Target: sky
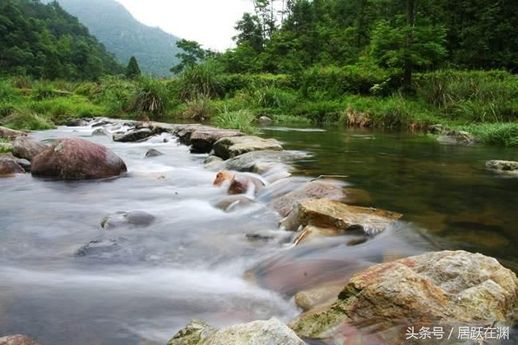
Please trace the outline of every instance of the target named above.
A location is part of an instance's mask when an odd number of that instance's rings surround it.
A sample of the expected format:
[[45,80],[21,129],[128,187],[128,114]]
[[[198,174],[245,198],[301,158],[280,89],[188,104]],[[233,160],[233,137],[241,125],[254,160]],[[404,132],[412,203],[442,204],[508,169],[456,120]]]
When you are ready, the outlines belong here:
[[223,51],[234,46],[232,37],[236,35],[234,28],[236,22],[242,17],[243,13],[253,11],[252,0],[116,0],[127,8],[137,20],[147,25],[160,28],[167,32],[182,38],[197,41],[207,48],[219,51]]

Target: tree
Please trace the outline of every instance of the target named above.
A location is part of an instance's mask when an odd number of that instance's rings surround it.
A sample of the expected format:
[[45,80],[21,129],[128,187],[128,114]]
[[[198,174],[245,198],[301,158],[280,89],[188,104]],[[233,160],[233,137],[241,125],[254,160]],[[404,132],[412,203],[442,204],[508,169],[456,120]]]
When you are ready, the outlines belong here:
[[183,39],[175,43],[177,47],[184,51],[175,55],[181,62],[170,69],[172,73],[178,74],[188,67],[198,64],[208,57],[214,54],[208,50],[204,50],[198,42]]
[[141,70],[140,69],[137,61],[135,57],[133,55],[130,59],[125,72],[126,77],[130,79],[134,79],[138,78],[141,74]]
[[237,24],[234,28],[238,31],[238,35],[233,38],[238,46],[246,45],[252,48],[257,52],[261,52],[264,47],[264,41],[262,29],[259,17],[255,15],[251,15],[250,13],[245,13],[242,18]]

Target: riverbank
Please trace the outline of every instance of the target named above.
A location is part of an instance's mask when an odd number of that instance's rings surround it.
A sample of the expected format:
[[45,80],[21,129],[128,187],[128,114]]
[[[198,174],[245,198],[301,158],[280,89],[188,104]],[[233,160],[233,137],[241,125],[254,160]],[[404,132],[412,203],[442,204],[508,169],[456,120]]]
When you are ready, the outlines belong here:
[[411,95],[398,93],[390,84],[390,77],[338,69],[312,69],[298,76],[278,75],[224,75],[212,70],[209,65],[200,65],[176,78],[168,80],[130,80],[114,77],[107,77],[98,82],[77,83],[58,81],[33,81],[23,77],[0,80],[0,123],[13,129],[46,129],[69,123],[74,119],[83,117],[106,116],[130,119],[148,119],[168,122],[193,121],[215,124],[220,127],[238,129],[253,134],[256,130],[254,123],[265,115],[277,124],[290,123],[352,127],[385,128],[404,131],[425,131],[439,124],[444,128],[467,131],[473,134],[479,142],[493,145],[518,146],[518,81],[516,76],[502,71],[441,71],[416,75],[415,93]]

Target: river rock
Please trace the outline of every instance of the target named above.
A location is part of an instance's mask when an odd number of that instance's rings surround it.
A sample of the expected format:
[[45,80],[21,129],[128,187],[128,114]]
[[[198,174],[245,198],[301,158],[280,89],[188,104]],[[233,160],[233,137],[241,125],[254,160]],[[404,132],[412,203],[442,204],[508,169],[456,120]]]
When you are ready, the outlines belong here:
[[343,190],[343,184],[336,181],[328,180],[315,180],[304,184],[296,189],[282,196],[275,198],[270,202],[269,206],[279,213],[282,217],[286,217],[297,205],[301,201],[309,199],[313,199],[326,198],[326,199],[339,201],[345,198],[344,188]]
[[200,321],[193,321],[185,328],[179,331],[173,338],[169,340],[168,345],[267,345],[305,345],[305,342],[300,339],[293,331],[276,318],[271,318],[270,320],[264,321],[255,321],[231,326],[217,330]]
[[215,128],[213,127],[206,126],[199,124],[189,124],[185,125],[175,125],[172,131],[172,134],[178,137],[179,142],[185,145],[189,145],[191,144],[190,140],[193,133],[198,130],[211,130]]
[[25,173],[25,169],[17,163],[15,158],[13,157],[12,159],[8,158],[8,155],[1,155],[0,158],[0,176],[10,176],[14,174],[16,174]]
[[299,151],[281,151],[264,150],[260,151],[253,151],[239,155],[226,161],[225,164],[226,169],[230,170],[254,172],[259,174],[263,173],[275,164],[284,163],[289,163],[301,159],[306,158],[309,154]]
[[104,178],[118,176],[127,171],[125,163],[112,151],[105,147],[80,138],[67,138],[60,141],[45,150],[33,158],[32,163],[32,176],[51,177],[66,180],[75,180]]
[[261,116],[260,118],[259,116],[258,122],[259,124],[264,126],[269,125],[271,125],[273,121],[270,117],[265,116]]
[[39,343],[27,336],[17,334],[19,335],[15,335],[0,337],[0,345],[40,345]]
[[238,208],[248,206],[253,204],[256,202],[245,195],[241,194],[239,195],[229,195],[217,200],[214,204],[214,208],[215,207],[226,212],[230,212]]
[[67,126],[72,127],[83,127],[88,125],[88,122],[83,119],[71,119],[67,124]]
[[209,155],[204,161],[204,167],[207,169],[215,171],[220,170],[224,167],[224,160],[219,157],[213,155]]
[[0,138],[13,139],[14,139],[20,136],[25,136],[28,135],[24,132],[16,130],[13,130],[9,128],[0,126]]
[[49,147],[45,144],[24,136],[16,138],[13,143],[13,148],[12,152],[15,156],[23,159],[27,159],[28,161],[32,161],[33,157],[44,151],[44,150]]
[[163,155],[163,153],[155,149],[150,149],[146,152],[145,157],[146,158],[150,158],[157,157]]
[[140,128],[142,129],[138,129],[130,130],[126,132],[119,133],[115,133],[113,136],[113,140],[117,142],[135,142],[142,141],[156,134],[156,132],[149,128]]
[[110,132],[106,129],[101,127],[102,128],[96,128],[94,131],[93,130],[91,135],[94,136],[110,136]]
[[299,232],[293,241],[293,244],[298,245],[303,243],[307,243],[316,238],[327,237],[331,237],[340,235],[340,233],[337,229],[333,228],[325,228],[309,225],[303,229]]
[[304,311],[307,311],[319,307],[323,305],[330,305],[335,301],[342,290],[346,282],[341,281],[337,282],[330,282],[318,287],[305,290],[298,292],[295,296],[295,301],[296,305]]
[[377,323],[379,328],[388,328],[401,321],[409,325],[430,324],[492,324],[499,321],[504,322],[510,319],[512,313],[517,304],[518,280],[514,273],[500,265],[496,259],[479,254],[474,254],[463,251],[442,251],[428,253],[391,262],[375,265],[353,276],[332,305],[324,308],[318,308],[303,314],[290,325],[299,336],[311,338],[325,338],[340,333],[339,328],[350,323],[359,323],[367,321],[371,324]]
[[495,160],[491,160],[486,162],[486,168],[497,173],[505,175],[518,175],[518,163],[517,161]]
[[450,130],[444,134],[440,135],[437,139],[440,143],[447,144],[451,144],[470,145],[474,143],[475,143],[475,139],[473,135],[465,131]]
[[265,139],[255,136],[240,136],[238,137],[227,137],[220,139],[214,143],[213,149],[215,155],[220,157],[226,160],[248,152],[255,151],[269,150],[280,151],[283,149],[280,143],[274,139]]
[[283,220],[281,225],[288,230],[296,230],[301,226],[313,225],[318,227],[336,229],[338,233],[362,232],[370,236],[376,235],[403,216],[401,214],[380,209],[346,205],[340,202],[327,199],[309,199],[300,202],[290,215]]
[[124,226],[141,227],[146,227],[152,224],[155,220],[155,216],[143,211],[131,211],[127,212],[123,211],[120,211],[104,217],[101,222],[101,227],[105,230],[115,229],[115,228]]
[[232,130],[213,128],[197,129],[190,135],[191,152],[196,153],[207,153],[211,151],[214,143],[220,139],[226,137],[230,137],[241,136],[244,134],[236,130]]
[[90,256],[98,256],[102,257],[107,256],[111,256],[113,252],[119,250],[120,248],[119,244],[114,240],[94,240],[78,249],[75,255],[79,257]]

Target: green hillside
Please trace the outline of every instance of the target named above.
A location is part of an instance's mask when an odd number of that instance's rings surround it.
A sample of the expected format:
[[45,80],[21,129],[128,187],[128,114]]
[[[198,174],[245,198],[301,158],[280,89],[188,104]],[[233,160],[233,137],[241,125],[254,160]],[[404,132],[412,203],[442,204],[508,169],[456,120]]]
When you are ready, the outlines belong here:
[[37,78],[78,80],[89,79],[96,79],[104,74],[117,73],[121,72],[121,67],[115,60],[95,38],[89,34],[88,29],[79,23],[77,19],[66,12],[56,3],[45,5],[37,1],[23,0],[1,0],[0,5],[0,70],[2,74],[13,75],[29,75]]
[[178,62],[175,55],[179,52],[175,44],[179,38],[169,34],[160,29],[147,26],[139,22],[120,4],[114,0],[58,0],[61,5],[70,13],[78,18],[106,47],[109,51],[113,53],[122,64],[127,64],[131,56],[135,56],[143,72],[159,76],[166,76],[170,75],[169,69]]

